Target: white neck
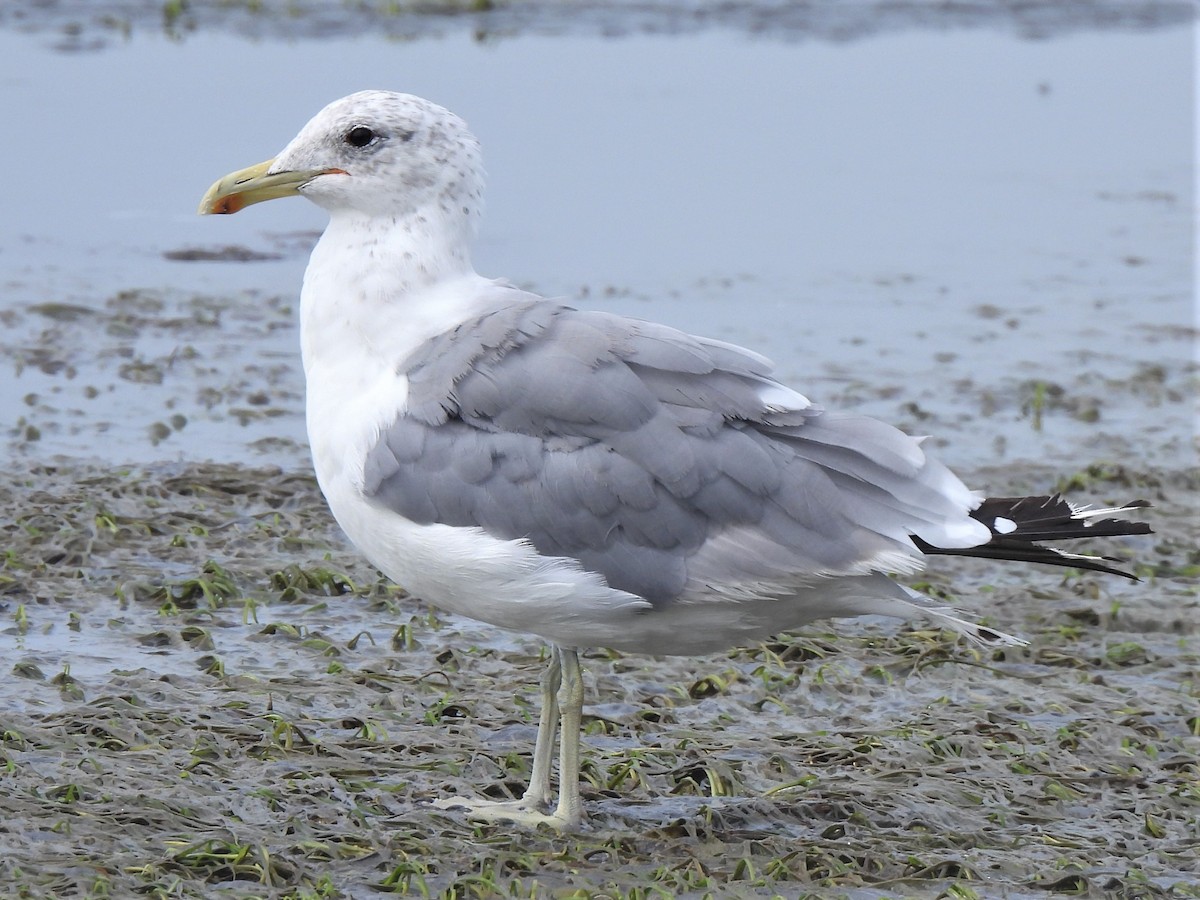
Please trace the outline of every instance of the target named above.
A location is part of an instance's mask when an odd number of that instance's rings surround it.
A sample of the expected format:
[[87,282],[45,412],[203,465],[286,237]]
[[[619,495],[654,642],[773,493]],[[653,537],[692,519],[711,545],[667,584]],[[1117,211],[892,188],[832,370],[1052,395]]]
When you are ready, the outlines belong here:
[[335,211],[311,258],[309,268],[335,261],[344,274],[359,279],[368,277],[387,289],[391,295],[418,289],[472,272],[469,245],[474,236],[473,221],[459,213],[449,214],[444,210],[427,205],[416,211],[400,216],[387,217],[342,210]]
[[[439,208],[426,206],[420,211],[395,219],[337,211],[312,254],[301,293],[301,340],[305,369],[311,376],[314,366],[340,360],[376,358],[383,366],[394,366],[413,348],[495,298],[494,291],[480,289],[485,280],[475,274],[468,253],[474,217],[447,215]],[[477,282],[473,288],[464,288],[463,281]]]

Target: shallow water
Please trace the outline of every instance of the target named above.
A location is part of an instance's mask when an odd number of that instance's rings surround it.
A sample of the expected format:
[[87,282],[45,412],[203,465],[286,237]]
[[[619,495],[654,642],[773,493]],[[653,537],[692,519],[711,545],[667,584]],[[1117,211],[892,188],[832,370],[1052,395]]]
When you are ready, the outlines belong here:
[[[0,697],[0,879],[32,895],[370,896],[377,890],[622,897],[651,885],[665,896],[1043,895],[1047,892],[1195,897],[1200,489],[1195,474],[1196,323],[1193,302],[1192,42],[1173,4],[892,4],[863,18],[849,7],[725,4],[700,25],[693,5],[597,5],[569,24],[550,7],[518,4],[494,17],[410,17],[385,24],[363,3],[322,18],[251,15],[235,5],[195,3],[164,32],[161,4],[43,5],[19,18],[0,8],[0,89],[20,140],[3,142],[0,217],[0,318],[5,362],[0,658],[12,668]],[[937,438],[944,460],[995,494],[1069,487],[1080,501],[1152,498],[1157,536],[1115,543],[1142,583],[939,560],[924,588],[1031,640],[1030,649],[982,653],[913,626],[866,620],[701,660],[589,657],[585,784],[592,825],[567,839],[468,824],[423,802],[446,792],[519,791],[531,751],[538,644],[435,612],[389,587],[343,543],[308,472],[293,300],[321,214],[302,202],[267,204],[232,218],[198,219],[193,209],[210,180],[276,152],[323,102],[368,85],[421,92],[461,112],[482,136],[491,177],[490,212],[476,257],[480,270],[591,305],[670,322],[768,352],[786,379],[826,405],[864,410]],[[184,260],[213,253],[259,261]]]
[[[199,219],[194,207],[210,179],[274,153],[324,101],[367,85],[400,87],[433,97],[467,116],[483,140],[492,183],[478,267],[540,290],[747,344],[775,359],[783,377],[821,402],[847,404],[953,439],[951,419],[989,414],[983,434],[956,440],[949,461],[968,468],[1002,458],[1062,458],[1095,433],[1070,415],[1048,415],[1039,434],[1021,411],[1022,384],[1038,379],[1062,386],[1066,403],[1098,409],[1121,434],[1166,430],[1153,449],[1177,464],[1187,459],[1191,416],[1109,397],[1108,380],[1187,379],[1194,333],[1190,239],[1192,190],[1189,103],[1191,44],[1186,28],[1094,33],[1036,42],[997,32],[906,32],[845,44],[787,43],[716,30],[685,38],[520,37],[493,44],[458,36],[399,44],[368,38],[256,45],[221,33],[197,33],[180,42],[141,32],[91,53],[62,53],[27,35],[0,31],[0,75],[13,122],[67,124],[64,139],[1,150],[23,175],[0,186],[2,207],[22,211],[0,222],[8,353],[30,361],[1,401],[4,419],[34,426],[41,440],[8,444],[18,456],[85,455],[114,460],[245,459],[254,440],[303,441],[302,384],[289,311],[321,212],[303,203],[272,204],[229,219]],[[275,258],[255,262],[181,262],[165,257],[232,246]],[[939,418],[924,427],[903,409],[909,401]],[[152,292],[149,310],[118,295],[130,289]]]

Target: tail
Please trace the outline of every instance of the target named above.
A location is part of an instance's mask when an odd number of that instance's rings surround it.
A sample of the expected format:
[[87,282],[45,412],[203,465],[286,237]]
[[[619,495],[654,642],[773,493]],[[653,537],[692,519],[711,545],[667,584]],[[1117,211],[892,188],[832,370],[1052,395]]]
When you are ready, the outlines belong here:
[[974,547],[951,549],[936,547],[915,536],[911,538],[922,553],[1022,561],[1084,569],[1118,575],[1137,580],[1133,574],[1105,564],[1116,560],[1110,557],[1070,553],[1042,545],[1041,541],[1147,534],[1153,532],[1147,523],[1112,517],[1128,510],[1148,508],[1151,504],[1143,500],[1131,502],[1119,507],[1096,509],[1070,504],[1060,493],[1050,496],[985,499],[970,515],[988,527],[993,534],[989,542]]

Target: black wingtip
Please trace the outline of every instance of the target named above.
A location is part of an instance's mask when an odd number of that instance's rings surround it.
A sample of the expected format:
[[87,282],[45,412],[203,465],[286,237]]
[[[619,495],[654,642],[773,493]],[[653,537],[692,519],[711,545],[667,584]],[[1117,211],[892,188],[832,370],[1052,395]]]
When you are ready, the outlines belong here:
[[949,549],[937,547],[914,536],[913,541],[922,552],[932,555],[953,555],[1027,562],[1101,572],[1140,581],[1134,573],[1105,564],[1121,560],[1103,556],[1071,553],[1045,546],[1039,542],[1149,534],[1154,533],[1148,523],[1119,518],[1115,515],[1131,510],[1152,508],[1147,500],[1135,500],[1116,507],[1097,509],[1073,505],[1061,493],[1052,495],[985,499],[970,515],[986,526],[992,534],[989,542],[974,547]]

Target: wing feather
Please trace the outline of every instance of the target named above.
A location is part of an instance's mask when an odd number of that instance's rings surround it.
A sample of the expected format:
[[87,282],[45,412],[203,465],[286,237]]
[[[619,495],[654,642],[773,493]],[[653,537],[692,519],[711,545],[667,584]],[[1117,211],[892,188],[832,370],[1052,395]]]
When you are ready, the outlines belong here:
[[481,527],[498,538],[528,540],[543,554],[573,557],[617,587],[660,603],[716,591],[739,597],[785,589],[825,575],[860,574],[888,565],[916,568],[920,555],[907,536],[923,527],[936,534],[966,519],[974,496],[921,449],[919,442],[876,420],[825,414],[801,395],[772,380],[766,359],[728,344],[698,339],[666,327],[597,312],[584,312],[532,297],[481,316],[431,340],[399,364],[409,381],[408,409],[385,428],[365,460],[365,491],[370,498],[417,522]]

